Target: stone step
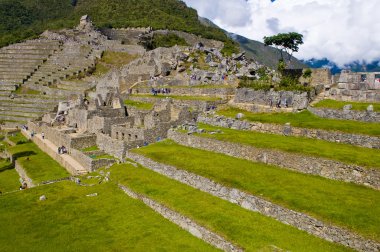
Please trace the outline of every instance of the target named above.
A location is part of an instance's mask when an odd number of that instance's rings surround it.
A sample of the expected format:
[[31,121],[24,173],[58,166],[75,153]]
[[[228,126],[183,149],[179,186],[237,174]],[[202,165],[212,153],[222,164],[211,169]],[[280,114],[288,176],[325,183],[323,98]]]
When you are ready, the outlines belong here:
[[12,65],[18,64],[16,65],[32,64],[39,65],[43,64],[44,60],[42,59],[31,59],[13,58],[0,58],[0,65],[5,64],[14,64]]
[[37,118],[39,117],[35,117],[19,116],[15,116],[8,113],[6,113],[0,112],[0,121],[3,120],[15,122],[24,122],[32,120]]
[[34,43],[30,43],[14,44],[1,49],[3,50],[57,50],[61,48],[61,47],[60,43],[45,43],[38,42]]
[[58,104],[58,102],[48,103],[39,103],[24,101],[25,102],[19,101],[21,102],[16,102],[13,100],[0,100],[0,106],[3,107],[8,107],[27,108],[25,109],[30,108],[37,109],[41,111],[46,110],[53,110]]
[[22,73],[18,72],[14,73],[4,73],[0,72],[0,79],[27,79],[30,75],[31,77],[31,73]]
[[7,90],[0,90],[0,95],[10,95],[11,93],[11,91]]
[[49,55],[53,54],[56,50],[57,49],[46,49],[42,48],[30,49],[21,49],[5,48],[7,49],[2,49],[0,50],[0,54],[28,54],[45,55]]
[[12,84],[22,84],[25,80],[26,79],[20,78],[11,78],[13,79],[7,78],[8,79],[4,78],[2,79],[0,79],[0,81],[2,81]]
[[13,99],[8,96],[6,96],[0,95],[0,102],[8,101],[9,102],[20,103],[24,104],[26,103],[31,104],[35,103],[34,104],[40,103],[38,104],[54,104],[58,105],[59,100],[60,101],[63,101],[64,99],[55,98],[51,99],[48,99],[48,97],[37,97],[18,95],[18,93],[14,99],[13,97]]
[[48,55],[44,55],[28,54],[6,54],[2,53],[4,54],[0,54],[0,59],[31,59],[44,60],[48,58]]
[[[4,103],[0,103],[0,110],[11,111],[20,111],[30,113],[37,113],[39,114],[44,113],[50,111],[54,109],[54,106],[47,106],[31,107],[35,104],[28,104],[30,107],[20,106],[19,104],[9,103],[8,104]],[[20,104],[23,105],[25,104]]]
[[4,67],[0,66],[0,74],[19,73],[23,73],[28,74],[37,70],[37,66],[25,67],[14,67],[7,66],[9,67]]
[[1,63],[0,61],[0,68],[3,69],[37,69],[39,66],[39,64],[37,64],[34,62],[19,63],[15,64],[14,62],[9,63],[3,62]]
[[0,90],[15,91],[17,89],[17,85],[11,84],[0,84]]
[[41,112],[36,112],[24,111],[10,110],[6,108],[0,107],[0,114],[5,114],[14,116],[31,117],[36,118],[45,113]]

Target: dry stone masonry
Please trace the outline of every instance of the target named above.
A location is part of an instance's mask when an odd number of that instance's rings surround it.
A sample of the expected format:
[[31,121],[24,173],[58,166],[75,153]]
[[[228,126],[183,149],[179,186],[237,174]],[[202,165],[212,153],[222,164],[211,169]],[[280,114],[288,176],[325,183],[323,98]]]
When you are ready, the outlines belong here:
[[275,150],[258,148],[236,143],[230,143],[212,139],[206,137],[202,137],[181,133],[171,129],[168,134],[169,138],[182,145],[224,154],[235,157],[257,162],[274,165],[299,172],[321,176],[326,178],[365,185],[380,190],[380,172],[376,169],[365,168],[355,165],[346,164],[341,162],[315,157],[296,154]]
[[129,188],[119,184],[119,188],[125,192],[129,197],[139,200],[167,219],[179,226],[183,229],[189,232],[193,235],[214,246],[224,251],[244,251],[226,240],[218,235],[197,224],[192,220],[162,205],[147,197],[140,194],[135,193]]
[[209,179],[186,171],[180,170],[174,167],[158,163],[141,155],[127,151],[127,157],[156,172],[210,194],[238,205],[246,209],[257,212],[275,219],[283,223],[294,226],[299,229],[326,240],[335,242],[350,247],[359,251],[378,251],[380,248],[380,244],[372,240],[368,240],[339,227],[329,225],[307,215],[302,213],[287,209],[255,196],[246,193],[234,188],[226,187]]
[[267,133],[278,134],[288,136],[295,136],[319,139],[327,141],[350,144],[370,148],[380,149],[380,139],[379,137],[333,131],[322,130],[320,129],[302,128],[294,127],[289,124],[282,125],[256,122],[249,122],[245,120],[234,119],[222,116],[218,116],[210,114],[200,114],[197,119],[198,122],[208,124],[215,126],[241,130],[248,130],[257,131],[263,133]]

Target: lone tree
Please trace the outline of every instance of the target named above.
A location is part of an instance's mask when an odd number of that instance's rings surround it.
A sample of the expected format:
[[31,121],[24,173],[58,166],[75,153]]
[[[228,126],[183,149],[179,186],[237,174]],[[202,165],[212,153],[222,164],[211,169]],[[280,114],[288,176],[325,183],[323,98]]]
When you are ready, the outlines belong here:
[[295,32],[290,32],[288,33],[280,33],[276,35],[267,37],[265,35],[264,40],[265,47],[266,46],[273,46],[277,48],[280,52],[281,54],[281,59],[279,63],[280,67],[280,64],[285,65],[285,57],[284,53],[288,55],[288,61],[290,62],[292,55],[294,52],[298,52],[299,48],[299,45],[303,44],[303,35]]

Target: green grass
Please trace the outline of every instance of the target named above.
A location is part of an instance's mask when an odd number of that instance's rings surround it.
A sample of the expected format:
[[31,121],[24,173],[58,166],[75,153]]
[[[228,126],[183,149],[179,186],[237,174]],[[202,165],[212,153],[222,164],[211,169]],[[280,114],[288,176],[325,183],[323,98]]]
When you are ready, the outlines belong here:
[[287,251],[334,251],[349,250],[342,247],[322,240],[307,234],[292,227],[281,223],[257,213],[246,210],[238,206],[205,193],[191,187],[170,179],[140,166],[124,165],[116,165],[111,168],[111,180],[127,186],[137,192],[143,194],[180,213],[193,219],[198,223],[219,234],[248,251],[273,251],[273,246]]
[[100,62],[98,62],[95,67],[95,71],[91,74],[94,76],[98,77],[102,76],[107,73],[109,73],[107,72],[111,69],[110,67],[105,65],[104,63]]
[[16,133],[13,133],[9,135],[8,134],[8,139],[15,144],[18,144],[27,143],[29,140],[24,137],[20,132]]
[[324,100],[323,100],[314,105],[314,107],[321,108],[328,108],[333,109],[342,110],[345,105],[351,104],[352,106],[352,110],[366,111],[367,107],[372,104],[374,108],[375,113],[376,112],[380,111],[380,104],[378,103],[368,103],[352,102],[346,101],[348,102],[343,101],[339,101],[328,99]]
[[137,55],[132,55],[128,53],[124,52],[105,51],[102,56],[101,61],[101,62],[105,64],[110,65],[117,67],[120,67],[125,65],[129,63],[137,58]]
[[14,93],[19,94],[27,94],[36,95],[40,95],[41,93],[40,91],[31,89],[23,86],[19,87]]
[[18,190],[20,185],[19,179],[19,175],[18,174],[13,167],[8,161],[1,159],[0,160],[0,192],[4,193],[5,192],[10,192],[16,190]]
[[111,155],[105,154],[97,156],[91,156],[92,158],[96,160],[99,159],[115,159],[115,157]]
[[226,116],[235,118],[237,113],[242,113],[245,115],[244,120],[255,122],[269,123],[280,124],[290,123],[294,127],[309,128],[327,130],[346,132],[346,133],[361,134],[376,136],[380,136],[380,123],[370,123],[342,120],[326,119],[315,116],[311,112],[307,111],[303,111],[299,113],[253,113],[243,110],[232,108],[227,109],[218,111],[218,114]]
[[190,100],[209,101],[219,101],[222,99],[218,97],[199,96],[189,96],[171,95],[165,95],[157,94],[159,95],[139,94],[135,94],[130,96],[135,97],[142,97],[157,98],[162,99],[168,97],[177,100]]
[[[0,197],[0,221],[1,225],[0,240],[0,251],[7,251],[217,251],[213,247],[192,236],[156,213],[139,201],[130,198],[114,185],[109,183],[90,187],[78,186],[71,182],[62,182],[54,184],[26,190]],[[41,195],[46,195],[47,201],[38,200]],[[87,194],[98,193],[97,197],[86,197]]]
[[57,179],[70,176],[68,172],[60,165],[48,155],[39,149],[34,143],[30,142],[30,143],[21,144],[13,147],[9,147],[8,151],[13,155],[17,157],[17,161],[22,165],[29,177],[33,180],[35,184],[45,181]]
[[99,150],[99,147],[95,145],[96,146],[91,146],[87,148],[81,149],[82,152],[88,152],[95,151]]
[[264,148],[275,149],[283,151],[330,159],[343,162],[343,163],[354,164],[366,167],[380,169],[380,151],[376,149],[371,149],[347,144],[337,143],[301,137],[296,137],[273,134],[267,134],[254,131],[247,131],[216,127],[204,124],[199,124],[199,127],[208,131],[222,130],[223,134],[198,134],[199,136],[209,138],[253,146],[260,148]]
[[165,141],[134,150],[132,151],[146,156],[156,161],[198,174],[230,187],[233,187],[264,198],[288,208],[306,213],[329,223],[333,223],[357,232],[366,237],[379,241],[380,235],[380,193],[375,190],[353,184],[330,180],[320,177],[299,173],[276,167],[235,158],[220,154],[182,146],[169,141]]
[[145,102],[142,102],[130,100],[125,100],[124,103],[125,105],[134,107],[138,109],[145,110],[151,110],[153,108],[154,104]]

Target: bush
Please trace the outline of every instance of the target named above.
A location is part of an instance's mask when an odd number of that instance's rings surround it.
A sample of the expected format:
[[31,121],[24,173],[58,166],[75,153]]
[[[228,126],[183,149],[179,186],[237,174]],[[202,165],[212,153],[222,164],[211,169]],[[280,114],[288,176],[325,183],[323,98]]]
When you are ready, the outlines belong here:
[[171,47],[176,45],[183,46],[189,46],[185,40],[185,39],[178,36],[175,34],[171,33],[166,35],[156,34],[154,35],[151,41],[147,41],[146,45],[145,45],[147,49],[152,50],[161,47]]

